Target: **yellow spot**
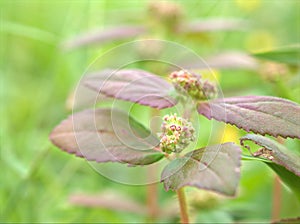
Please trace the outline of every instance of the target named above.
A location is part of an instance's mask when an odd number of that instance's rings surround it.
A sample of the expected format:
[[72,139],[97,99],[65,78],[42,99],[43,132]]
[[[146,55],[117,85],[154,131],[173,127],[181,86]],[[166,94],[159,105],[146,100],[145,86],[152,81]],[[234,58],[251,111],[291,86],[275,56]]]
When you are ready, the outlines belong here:
[[222,131],[221,130],[219,134],[220,142],[220,143],[224,143],[229,142],[239,143],[239,136],[238,129],[236,127],[227,124]]
[[199,70],[195,70],[192,72],[196,72],[196,73],[201,75],[203,79],[206,79],[216,83],[220,80],[220,77],[221,75],[219,71],[215,69],[203,69]]
[[264,31],[258,31],[251,34],[247,37],[245,45],[246,45],[247,50],[254,53],[256,52],[267,51],[272,50],[276,44],[276,40],[272,34],[268,32]]
[[235,0],[236,5],[242,10],[249,12],[256,10],[261,4],[261,0]]

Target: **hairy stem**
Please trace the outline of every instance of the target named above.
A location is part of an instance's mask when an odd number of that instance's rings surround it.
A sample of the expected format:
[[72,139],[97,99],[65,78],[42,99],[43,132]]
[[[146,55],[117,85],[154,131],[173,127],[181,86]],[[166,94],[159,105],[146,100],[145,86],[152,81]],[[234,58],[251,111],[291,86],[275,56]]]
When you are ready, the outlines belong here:
[[189,223],[189,219],[188,215],[187,206],[185,195],[184,189],[183,187],[179,189],[178,188],[177,193],[180,209],[181,222],[182,224],[185,223]]

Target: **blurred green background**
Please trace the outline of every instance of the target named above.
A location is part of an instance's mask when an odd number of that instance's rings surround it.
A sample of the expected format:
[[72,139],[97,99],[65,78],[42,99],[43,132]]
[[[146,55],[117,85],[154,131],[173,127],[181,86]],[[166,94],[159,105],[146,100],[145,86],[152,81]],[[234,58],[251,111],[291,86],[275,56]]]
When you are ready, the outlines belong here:
[[[130,186],[113,182],[101,176],[84,160],[63,152],[52,145],[48,139],[49,132],[71,112],[66,105],[66,100],[90,63],[101,53],[125,41],[116,41],[101,45],[87,46],[69,51],[63,51],[61,45],[64,41],[91,30],[101,29],[122,24],[148,24],[151,20],[147,14],[148,1],[108,1],[55,0],[51,1],[25,0],[0,0],[1,21],[0,25],[1,37],[0,47],[1,61],[0,79],[1,103],[1,159],[0,194],[1,222],[141,222],[149,220],[148,215],[132,211],[122,211],[94,206],[89,207],[76,205],[69,200],[70,195],[81,193],[94,195],[109,191],[124,195],[146,207],[147,191],[146,186]],[[229,0],[223,1],[209,0],[191,1],[175,1],[184,11],[184,21],[201,20],[212,18],[229,18],[244,19],[251,24],[242,31],[231,31],[207,32],[192,36],[166,35],[162,32],[155,33],[154,37],[175,41],[192,49],[202,56],[211,56],[230,50],[246,52],[256,52],[297,43],[300,39],[300,15],[299,10],[300,4],[298,0],[277,1],[261,0]],[[272,219],[273,204],[274,174],[267,166],[258,162],[242,162],[242,176],[237,198],[231,199],[191,189],[187,190],[193,200],[192,221],[205,222],[268,221]],[[251,94],[271,95],[289,98],[299,103],[299,76],[290,74],[282,78],[284,87],[262,75],[261,69],[265,64],[260,64],[258,69],[216,69],[224,95]],[[281,189],[281,205],[277,217],[282,218],[300,216],[300,204],[284,185]],[[165,192],[162,185],[157,185],[159,204],[165,208],[169,201],[176,203],[173,192]],[[238,136],[243,134],[233,127],[229,126],[219,131],[226,134],[225,139],[221,140],[216,132],[216,141],[237,141]],[[176,214],[161,216],[156,220],[168,222],[180,220]],[[287,140],[287,146],[299,149],[299,140]],[[209,123],[204,118],[202,128]],[[296,80],[298,77],[298,82],[288,82],[284,80]],[[149,109],[136,109],[136,113]],[[147,119],[140,122],[147,124]]]

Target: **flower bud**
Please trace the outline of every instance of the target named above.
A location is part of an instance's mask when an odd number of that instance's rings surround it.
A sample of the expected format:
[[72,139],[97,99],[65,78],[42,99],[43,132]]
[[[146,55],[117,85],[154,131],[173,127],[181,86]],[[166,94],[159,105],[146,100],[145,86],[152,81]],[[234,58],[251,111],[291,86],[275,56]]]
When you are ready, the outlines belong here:
[[187,71],[182,70],[180,71],[176,71],[170,74],[169,78],[170,78],[176,90],[181,93],[189,95],[191,97],[196,100],[207,100],[212,99],[217,97],[217,89],[215,85],[207,80],[202,80],[201,76],[198,76],[194,74]]
[[159,134],[160,139],[160,147],[163,152],[170,153],[174,152],[178,153],[180,152],[188,146],[191,142],[195,140],[194,133],[195,131],[190,121],[189,123],[187,120],[177,116],[178,115],[174,114],[172,115],[167,115],[163,117],[164,122],[163,122],[161,127],[162,133]]

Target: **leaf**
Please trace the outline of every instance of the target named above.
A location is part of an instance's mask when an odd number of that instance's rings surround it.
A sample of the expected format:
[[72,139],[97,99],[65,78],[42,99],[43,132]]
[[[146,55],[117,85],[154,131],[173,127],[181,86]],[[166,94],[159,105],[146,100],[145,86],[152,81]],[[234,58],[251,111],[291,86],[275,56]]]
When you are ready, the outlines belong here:
[[300,177],[296,175],[292,172],[288,170],[284,167],[275,163],[266,163],[273,171],[277,173],[280,178],[294,193],[299,201],[300,201],[300,187],[299,189],[300,183]]
[[251,141],[257,144],[258,145],[263,147],[260,152],[262,157],[266,159],[270,160],[275,163],[284,167],[288,170],[294,173],[298,176],[300,176],[300,156],[295,153],[294,152],[289,150],[283,145],[271,139],[267,138],[263,136],[251,134],[247,134],[247,135],[239,139],[242,146],[244,146],[250,150],[249,146],[245,146],[245,141]]
[[291,65],[300,66],[300,45],[295,45],[297,46],[292,46],[278,49],[272,50],[274,51],[269,51],[252,54],[255,57],[259,59],[268,60],[277,62],[281,63],[285,63]]
[[50,135],[50,139],[56,146],[69,153],[74,154],[77,156],[86,158],[88,160],[99,162],[114,162],[127,163],[131,165],[145,165],[153,163],[159,160],[163,157],[162,153],[153,149],[159,144],[159,140],[144,127],[127,114],[119,110],[103,109],[98,109],[94,110],[86,110],[72,115],[67,119],[63,121],[54,129]]
[[249,55],[242,52],[237,52],[231,51],[233,52],[224,52],[206,59],[206,63],[211,67],[213,68],[230,69],[257,69],[258,65],[255,59]]
[[296,217],[294,218],[289,218],[283,219],[276,221],[275,221],[270,224],[299,224],[300,222],[300,217]]
[[221,145],[209,146],[204,148],[198,149],[186,154],[184,157],[175,159],[165,167],[162,173],[161,181],[164,182],[164,186],[166,190],[176,190],[184,186],[194,186],[198,188],[215,191],[227,195],[232,196],[235,194],[240,175],[240,156],[241,152],[240,147],[232,143],[226,143]]
[[200,102],[198,105],[198,113],[203,115],[209,119],[213,119],[234,125],[248,132],[252,131],[263,135],[268,134],[276,137],[278,136],[296,138],[300,138],[300,107],[298,104],[288,100],[280,98],[267,96],[243,96],[239,97],[234,97],[214,100],[207,102]]
[[106,42],[110,42],[115,40],[119,40],[123,39],[132,38],[142,34],[146,32],[145,28],[141,26],[128,25],[124,26],[125,25],[111,28],[107,28],[103,30],[99,30],[88,33],[82,34],[76,37],[65,42],[61,45],[64,50],[69,50],[83,46],[87,45],[96,44],[101,44]]
[[245,145],[245,141],[249,140],[253,142],[262,147],[256,155],[261,154],[261,157],[256,157],[252,156],[252,158],[264,162],[279,175],[281,179],[286,185],[290,187],[297,196],[298,200],[300,200],[300,156],[289,150],[283,145],[271,139],[261,136],[252,134],[248,134],[240,139],[242,147],[243,145],[250,150],[249,146]]
[[254,58],[247,54],[243,52],[233,51],[229,51],[227,52],[223,52],[219,54],[208,57],[201,61],[197,58],[193,59],[189,58],[180,58],[180,65],[186,69],[194,70],[197,69],[207,69],[207,67],[218,69],[248,69],[253,70],[257,69],[258,65],[257,61]]
[[103,208],[115,211],[127,212],[137,214],[145,215],[147,210],[144,205],[125,196],[117,192],[111,191],[106,191],[104,192],[96,195],[78,194],[71,195],[69,199],[70,203],[77,205],[89,207],[92,207]]
[[174,106],[178,102],[171,95],[172,91],[174,91],[173,86],[166,81],[159,77],[151,73],[142,70],[136,69],[125,69],[123,70],[106,70],[94,73],[93,73],[85,79],[84,84],[88,87],[94,90],[107,96],[129,101],[156,108],[161,109]]
[[217,18],[219,19],[213,19],[197,21],[194,21],[187,24],[184,24],[184,26],[180,28],[179,32],[186,33],[195,33],[208,32],[219,31],[238,30],[245,30],[246,25],[245,21],[233,19],[221,19]]

